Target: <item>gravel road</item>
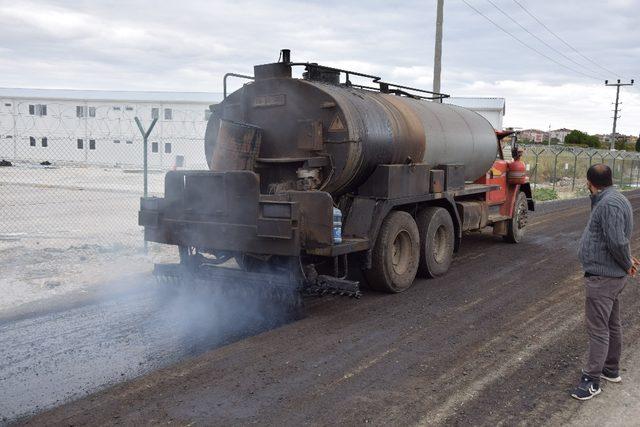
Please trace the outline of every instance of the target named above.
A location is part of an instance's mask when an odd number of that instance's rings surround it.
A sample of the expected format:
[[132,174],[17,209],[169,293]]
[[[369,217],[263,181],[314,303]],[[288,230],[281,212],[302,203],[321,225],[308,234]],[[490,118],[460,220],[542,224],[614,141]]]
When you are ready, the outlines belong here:
[[[579,403],[567,395],[578,378],[587,345],[582,318],[583,294],[581,272],[574,251],[588,215],[588,204],[580,202],[565,205],[561,210],[546,209],[531,220],[525,242],[511,246],[485,232],[467,235],[447,277],[420,281],[404,294],[386,295],[369,292],[360,300],[334,298],[312,301],[307,318],[207,351],[183,350],[193,345],[174,344],[165,329],[173,323],[138,296],[107,310],[103,302],[37,318],[13,319],[0,324],[0,341],[12,343],[0,355],[1,402],[18,388],[51,404],[50,390],[58,399],[75,398],[79,388],[67,387],[66,381],[82,384],[82,374],[94,377],[87,392],[118,381],[113,372],[125,371],[125,379],[146,374],[22,421],[26,425],[148,424],[152,423],[220,425],[253,424],[281,425],[382,424],[386,425],[537,424],[588,423],[594,419],[593,402]],[[633,280],[624,292],[623,314],[626,337],[625,361],[632,362],[640,348],[640,292]],[[182,335],[202,346],[216,347],[225,342],[216,331],[191,335],[188,328],[203,322],[181,324]],[[614,385],[607,385],[595,402],[618,402],[626,395]],[[621,411],[638,415],[638,401],[609,414],[609,422]],[[635,210],[640,207],[640,192],[628,193]],[[637,379],[637,368],[629,363],[624,375]],[[632,247],[637,254],[639,243],[637,226]],[[10,405],[23,408],[17,400],[15,396]]]

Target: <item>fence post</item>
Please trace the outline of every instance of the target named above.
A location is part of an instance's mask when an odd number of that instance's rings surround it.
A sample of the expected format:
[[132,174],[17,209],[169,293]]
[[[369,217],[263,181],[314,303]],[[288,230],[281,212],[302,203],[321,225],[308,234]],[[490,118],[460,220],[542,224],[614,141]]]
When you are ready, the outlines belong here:
[[[153,119],[147,131],[145,131],[143,127],[139,118],[135,116],[135,121],[141,134],[142,134],[143,140],[143,197],[148,197],[148,138],[158,120],[157,117]],[[144,240],[144,251],[146,255],[148,252],[148,245],[146,240]]]
[[535,150],[532,150],[535,156],[534,175],[534,191],[536,188],[537,184],[538,164],[539,157],[545,150],[545,148],[543,148],[539,151]]
[[551,150],[554,155],[554,161],[553,180],[552,187],[554,191],[556,187],[557,169],[557,163],[559,155],[565,150],[561,147],[557,152],[555,148]]
[[573,192],[575,188],[575,184],[577,171],[577,162],[578,156],[585,150],[579,149],[573,149],[572,152],[574,155],[574,163],[573,174],[572,187],[571,191]]

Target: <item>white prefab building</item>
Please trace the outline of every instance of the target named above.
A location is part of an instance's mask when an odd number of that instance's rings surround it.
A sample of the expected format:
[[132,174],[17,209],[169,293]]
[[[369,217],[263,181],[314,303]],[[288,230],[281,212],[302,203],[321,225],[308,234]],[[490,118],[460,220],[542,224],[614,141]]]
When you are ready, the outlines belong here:
[[496,130],[503,130],[503,120],[506,110],[505,98],[454,97],[442,99],[444,103],[455,105],[467,108],[476,112],[486,118]]
[[143,161],[143,138],[133,118],[139,117],[144,127],[148,128],[154,117],[158,120],[148,139],[148,157],[150,168],[169,168],[175,165],[191,168],[200,168],[206,165],[203,146],[206,123],[210,113],[209,106],[220,101],[222,95],[215,93],[173,92],[151,92],[0,88],[0,157],[9,160],[64,162],[76,162],[92,164],[141,166]]
[[[206,162],[203,145],[206,124],[210,113],[209,106],[220,101],[222,97],[220,93],[192,92],[150,92],[0,88],[0,159],[40,162],[69,162],[100,165],[142,166],[143,162],[143,138],[133,118],[139,117],[146,130],[154,118],[159,119],[149,136],[148,151],[149,167],[159,169],[168,169],[174,166],[192,169],[206,168]],[[484,116],[497,129],[502,129],[502,121],[505,110],[505,100],[501,98],[456,98],[444,98],[444,102],[469,108]]]

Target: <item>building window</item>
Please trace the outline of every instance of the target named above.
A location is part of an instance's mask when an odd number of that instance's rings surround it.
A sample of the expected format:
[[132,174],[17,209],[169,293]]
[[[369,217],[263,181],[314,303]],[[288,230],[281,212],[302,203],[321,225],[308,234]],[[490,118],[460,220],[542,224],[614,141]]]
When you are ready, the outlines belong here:
[[167,120],[172,120],[172,109],[170,108],[165,108],[164,111],[164,119]]
[[35,137],[29,137],[30,142],[30,146],[35,147],[36,145],[36,141]]
[[43,137],[42,139],[41,137],[41,143],[42,147],[48,147],[48,141],[47,137]]
[[77,106],[76,109],[76,115],[78,118],[89,117],[95,117],[96,109],[95,107]]
[[46,116],[47,114],[47,106],[44,104],[37,104],[33,105],[29,105],[29,114],[31,115]]
[[133,107],[129,106],[126,106],[125,109],[127,111],[133,111]]
[[5,103],[4,105],[7,107],[11,107],[13,105],[10,103]]
[[170,153],[172,152],[172,148],[171,143],[165,143],[164,146],[164,152],[166,153]]
[[159,108],[152,108],[151,111],[151,116],[152,120],[155,119],[159,119]]
[[89,142],[89,149],[91,150],[95,150],[96,148],[96,141],[94,139],[90,139]]
[[126,140],[126,144],[131,144],[134,142],[131,140]]
[[212,111],[208,109],[207,109],[205,110],[204,111],[204,121],[208,121],[212,115]]
[[83,149],[83,139],[77,139],[77,149]]
[[152,151],[153,153],[157,153],[158,151],[158,143],[156,142],[152,142]]
[[120,140],[115,140],[113,141],[115,144],[119,144],[120,142]]
[[113,110],[116,111],[121,111],[121,107],[119,106],[113,106]]

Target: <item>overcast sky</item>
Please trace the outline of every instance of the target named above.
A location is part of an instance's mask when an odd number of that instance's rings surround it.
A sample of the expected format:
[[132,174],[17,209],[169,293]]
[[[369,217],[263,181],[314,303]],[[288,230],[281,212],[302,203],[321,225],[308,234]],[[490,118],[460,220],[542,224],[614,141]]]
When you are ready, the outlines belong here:
[[[0,86],[9,87],[192,91],[220,92],[224,72],[252,73],[252,65],[276,61],[280,47],[292,49],[292,60],[317,62],[372,73],[401,84],[431,88],[435,23],[435,0],[408,1],[333,1],[245,0],[158,2],[136,0],[120,1],[32,1],[0,0]],[[561,64],[528,49],[482,17],[462,0],[445,0],[442,90],[454,96],[504,97],[507,101],[506,126],[546,128],[577,128],[593,133],[610,133],[615,88],[604,86],[604,78],[640,79],[640,0],[465,0],[473,7],[541,53]],[[640,85],[621,89],[622,111],[618,131],[637,135],[640,131]],[[552,35],[521,8],[517,2],[573,47],[600,66],[591,63]],[[551,48],[524,31],[518,23],[547,43]]]

